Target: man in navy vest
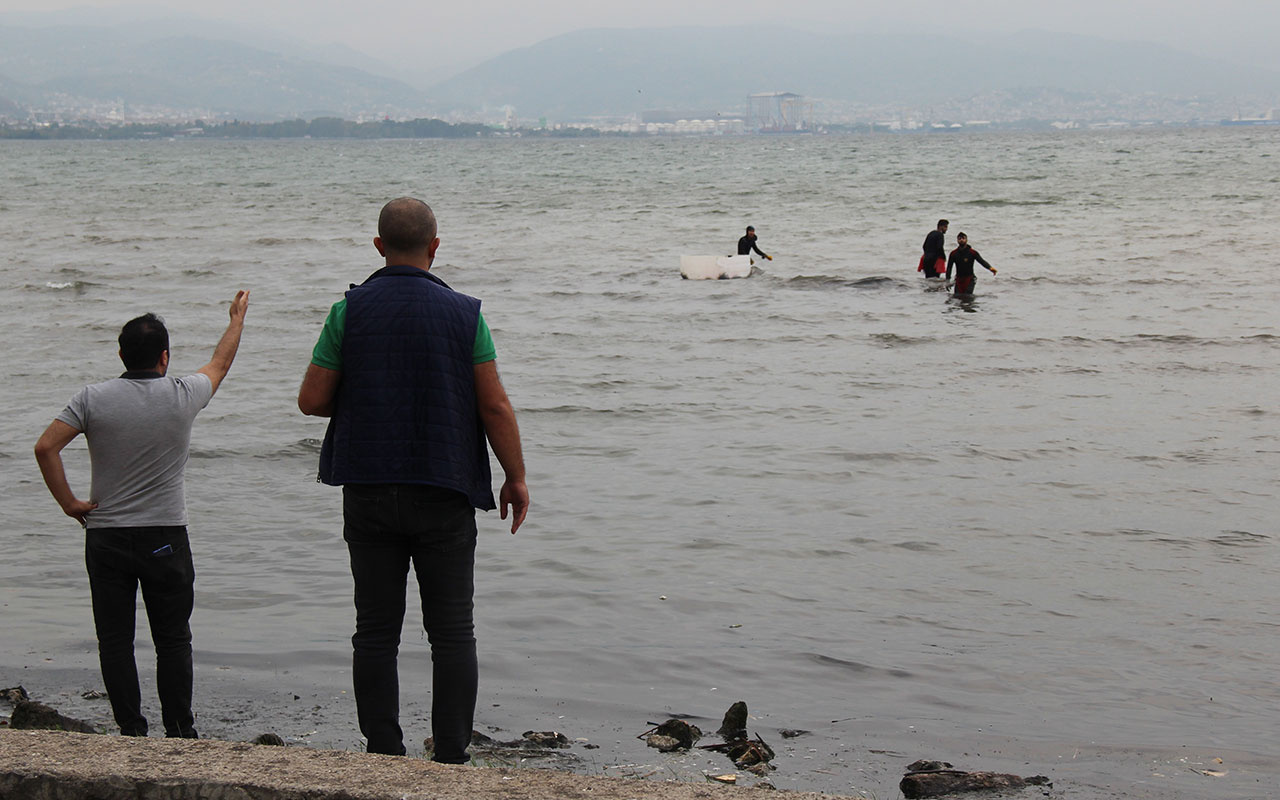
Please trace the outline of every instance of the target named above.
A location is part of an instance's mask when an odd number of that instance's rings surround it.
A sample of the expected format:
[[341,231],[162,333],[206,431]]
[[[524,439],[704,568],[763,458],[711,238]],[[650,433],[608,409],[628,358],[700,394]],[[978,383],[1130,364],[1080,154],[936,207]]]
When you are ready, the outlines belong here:
[[494,346],[477,299],[455,292],[428,271],[440,243],[433,211],[422,201],[406,197],[391,201],[382,210],[374,243],[386,264],[331,308],[300,390],[297,403],[303,414],[330,417],[320,457],[319,480],[343,487],[344,538],[348,546],[355,588],[356,630],[353,636],[353,682],[360,728],[370,753],[402,755],[406,752],[400,725],[397,656],[406,605],[407,572],[411,563],[416,574],[433,665],[432,720],[435,762],[467,763],[477,691],[477,664],[472,612],[476,508],[494,509],[486,438],[506,475],[499,496],[502,520],[511,509],[513,535],[525,519],[529,504],[519,433],[514,412],[497,373]]

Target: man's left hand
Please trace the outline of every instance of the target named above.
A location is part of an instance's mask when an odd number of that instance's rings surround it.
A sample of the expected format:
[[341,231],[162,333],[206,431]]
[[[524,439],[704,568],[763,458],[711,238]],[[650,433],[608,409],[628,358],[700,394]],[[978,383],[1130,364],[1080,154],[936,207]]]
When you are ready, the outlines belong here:
[[528,489],[524,481],[513,481],[507,480],[502,486],[499,497],[500,505],[500,516],[504,521],[507,517],[509,505],[512,512],[512,520],[511,533],[514,535],[525,519],[530,503]]
[[66,515],[76,519],[82,526],[86,524],[86,515],[98,507],[97,503],[85,501],[74,498],[63,510]]

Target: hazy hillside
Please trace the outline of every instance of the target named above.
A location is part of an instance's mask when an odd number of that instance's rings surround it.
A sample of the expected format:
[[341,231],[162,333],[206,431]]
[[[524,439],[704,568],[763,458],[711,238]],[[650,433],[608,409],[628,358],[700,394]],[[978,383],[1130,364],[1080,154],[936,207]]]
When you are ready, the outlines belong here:
[[28,105],[48,104],[60,95],[83,101],[116,102],[187,109],[207,109],[265,119],[286,117],[316,110],[346,113],[419,110],[426,106],[424,94],[403,83],[355,69],[282,55],[233,42],[188,36],[146,39],[114,29],[83,26],[32,28],[0,26],[0,75],[4,75],[3,94]]
[[379,68],[379,62],[341,45],[323,47],[191,18],[136,19],[132,24],[18,25],[26,16],[0,13],[0,115],[24,116],[14,105],[90,116],[120,106],[169,109],[177,113],[231,114],[245,119],[270,120],[299,116],[418,115],[513,105],[522,120],[544,115],[557,120],[632,114],[652,109],[741,111],[750,93],[791,90],[839,111],[841,120],[889,112],[969,119],[992,113],[1066,115],[1085,108],[1101,114],[1119,106],[1157,120],[1172,109],[1186,116],[1212,115],[1240,107],[1252,111],[1280,106],[1280,74],[1200,58],[1164,46],[1031,31],[1002,37],[954,33],[948,36],[828,35],[765,27],[598,29],[578,31],[505,53],[424,91],[352,64]]
[[996,37],[827,36],[782,29],[739,27],[735,28],[601,29],[577,31],[499,56],[432,88],[435,101],[456,104],[516,105],[522,116],[541,114],[568,116],[605,113],[629,113],[660,107],[733,109],[743,108],[747,94],[765,91],[792,91],[814,98],[850,103],[924,105],[987,92],[1043,87],[1070,92],[1152,93],[1177,97],[1200,95],[1228,96],[1280,91],[1280,75],[1203,59],[1161,45],[1114,42],[1095,38],[1038,32]]

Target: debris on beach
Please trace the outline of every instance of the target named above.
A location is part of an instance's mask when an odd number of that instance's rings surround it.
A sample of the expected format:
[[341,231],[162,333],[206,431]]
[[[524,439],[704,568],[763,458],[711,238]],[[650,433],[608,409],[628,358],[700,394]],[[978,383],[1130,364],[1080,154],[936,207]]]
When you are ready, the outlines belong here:
[[15,702],[9,725],[11,729],[32,730],[55,730],[97,734],[102,732],[89,723],[81,720],[65,716],[45,704],[28,700]]
[[23,686],[18,686],[4,689],[0,689],[0,698],[14,706],[22,702],[29,701],[30,699],[29,695]]
[[[573,745],[565,734],[553,731],[525,731],[520,739],[500,741],[473,729],[469,750],[473,759],[513,764],[524,760],[538,758],[568,762],[579,760],[575,754],[558,752]],[[434,753],[434,737],[427,737],[423,742],[425,758],[430,758]]]
[[649,723],[653,728],[641,734],[636,738],[645,739],[647,745],[655,748],[662,752],[670,752],[690,749],[703,735],[699,728],[683,720],[672,718],[660,724]]
[[724,716],[722,724],[717,733],[723,740],[728,741],[747,737],[746,727],[748,716],[748,709],[745,701],[739,701],[732,704]]
[[717,733],[723,740],[722,744],[704,745],[699,748],[723,753],[729,757],[738,768],[750,771],[754,774],[762,776],[774,768],[771,762],[775,755],[774,751],[758,734],[754,739],[750,739],[746,726],[749,715],[747,705],[743,700],[733,703],[725,714],[720,728]]
[[267,732],[259,735],[252,740],[250,744],[270,746],[284,746],[285,743],[279,735],[271,732]]
[[753,740],[745,738],[713,745],[703,745],[701,749],[724,753],[741,769],[750,769],[758,775],[773,769],[770,763],[775,755],[773,749],[758,736]]
[[939,797],[968,792],[1021,790],[1031,786],[1044,786],[1052,788],[1052,783],[1048,777],[1042,776],[1022,777],[1017,775],[988,772],[971,772],[955,769],[950,762],[921,760],[909,765],[899,787],[904,797],[910,799]]
[[540,732],[539,731],[525,731],[522,735],[523,740],[537,747],[561,749],[570,748],[570,743],[568,739],[564,734],[553,731],[546,731]]

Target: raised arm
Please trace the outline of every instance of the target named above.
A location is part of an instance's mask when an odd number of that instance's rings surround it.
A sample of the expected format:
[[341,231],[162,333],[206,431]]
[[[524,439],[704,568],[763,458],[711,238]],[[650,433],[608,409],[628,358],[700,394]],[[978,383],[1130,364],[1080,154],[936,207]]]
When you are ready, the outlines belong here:
[[499,378],[496,362],[491,360],[474,366],[477,406],[488,440],[505,473],[505,479],[500,494],[500,517],[506,520],[509,505],[513,515],[511,533],[515,534],[526,517],[530,502],[526,483],[520,436],[513,408]]
[[60,420],[54,420],[42,435],[35,446],[35,454],[43,479],[54,498],[66,514],[84,525],[86,515],[97,507],[97,503],[80,500],[74,494],[69,485],[60,453],[81,431]]
[[249,296],[249,291],[240,289],[231,303],[230,310],[230,321],[226,330],[217,345],[209,363],[199,369],[198,372],[209,377],[212,387],[212,393],[216,392],[232,365],[240,343]]

